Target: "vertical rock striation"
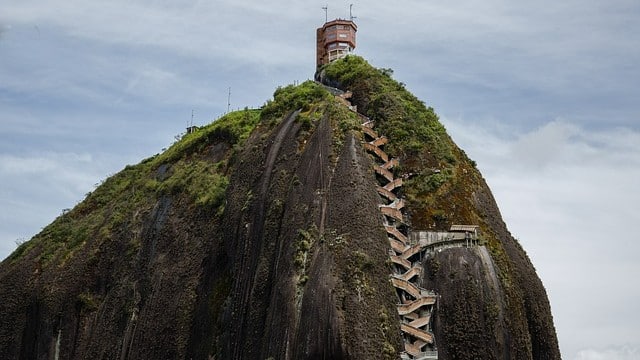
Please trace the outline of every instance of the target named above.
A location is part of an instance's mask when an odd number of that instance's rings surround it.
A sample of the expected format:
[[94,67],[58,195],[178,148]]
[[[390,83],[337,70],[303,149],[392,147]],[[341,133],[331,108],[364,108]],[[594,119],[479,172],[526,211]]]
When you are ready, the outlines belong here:
[[455,223],[479,225],[482,239],[479,247],[446,249],[422,258],[421,287],[435,291],[439,298],[431,320],[440,359],[560,359],[557,342],[546,292],[521,246],[509,234],[489,190],[472,161],[451,141],[433,112],[389,77],[389,70],[375,70],[362,59],[350,56],[322,68],[317,77],[326,85],[351,91],[357,111],[376,121],[376,131],[385,135],[385,151],[394,161],[393,166],[377,166],[362,144],[361,118],[330,93],[325,86],[312,82],[277,89],[272,100],[260,109],[235,112],[187,135],[166,151],[108,178],[71,211],[64,213],[0,264],[0,351],[6,359],[54,358],[67,359],[103,358],[114,359],[174,358],[179,359],[397,359],[404,347],[397,305],[400,300],[390,278],[389,237],[379,207],[382,200],[375,176],[404,180],[401,197],[410,230],[440,231]]

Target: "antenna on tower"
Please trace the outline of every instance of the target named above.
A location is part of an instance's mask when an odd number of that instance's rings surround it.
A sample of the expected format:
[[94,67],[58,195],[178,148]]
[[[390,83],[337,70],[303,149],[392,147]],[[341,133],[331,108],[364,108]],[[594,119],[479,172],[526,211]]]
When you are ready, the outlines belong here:
[[194,109],[192,109],[191,116],[191,121],[189,126],[192,127],[193,125],[194,113]]
[[350,4],[350,20],[352,21],[358,17],[353,16],[352,14],[352,10],[353,4]]
[[325,23],[329,22],[328,21],[328,4],[321,8],[325,11]]
[[231,87],[229,87],[228,90],[228,102],[227,113],[229,113],[230,109],[230,101],[231,91]]

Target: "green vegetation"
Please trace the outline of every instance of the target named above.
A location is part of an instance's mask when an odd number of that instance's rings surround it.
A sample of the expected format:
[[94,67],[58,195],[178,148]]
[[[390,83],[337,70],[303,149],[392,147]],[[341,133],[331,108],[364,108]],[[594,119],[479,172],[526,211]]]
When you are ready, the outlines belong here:
[[[401,166],[394,168],[397,177],[402,174],[405,178],[403,189],[411,211],[411,226],[420,229],[448,229],[452,223],[475,224],[480,226],[484,245],[489,249],[506,303],[505,314],[513,343],[524,348],[531,348],[531,338],[521,324],[542,323],[538,328],[552,328],[553,322],[549,316],[546,320],[538,320],[538,311],[532,316],[523,311],[523,294],[535,289],[534,272],[529,276],[521,271],[530,267],[521,248],[507,248],[504,243],[512,241],[507,235],[499,234],[502,225],[499,213],[475,163],[453,143],[433,111],[404,89],[404,85],[391,79],[392,71],[388,69],[375,69],[361,58],[352,55],[321,68],[318,74],[323,83],[353,92],[352,103],[358,106],[358,110],[376,122],[375,131],[389,138],[390,142],[384,146],[384,152],[400,160]],[[451,269],[443,270],[438,263],[430,263],[432,274],[450,284],[464,282],[460,297],[469,300],[464,302],[451,302],[453,307],[441,306],[442,315],[448,320],[442,323],[441,331],[446,334],[445,342],[456,346],[448,345],[449,354],[453,357],[478,358],[482,356],[478,349],[466,345],[487,334],[482,329],[481,318],[466,305],[479,303],[478,289],[472,286],[468,272]],[[486,323],[492,328],[498,321],[499,308],[492,302],[484,310]],[[544,302],[545,296],[543,291],[524,302],[525,308],[538,301]],[[353,278],[358,282],[359,274],[355,271]],[[516,353],[515,358],[525,355]],[[448,284],[449,289],[456,287]]]
[[[215,216],[221,214],[224,209],[225,191],[229,182],[227,175],[229,160],[233,156],[234,146],[240,147],[259,121],[261,111],[247,109],[228,114],[212,123],[184,136],[163,153],[144,160],[139,165],[127,166],[120,172],[106,179],[78,205],[70,211],[66,211],[31,240],[22,244],[9,258],[14,261],[33,249],[37,249],[37,255],[43,265],[56,264],[62,267],[75,252],[89,242],[102,242],[124,233],[131,237],[127,255],[132,256],[137,252],[141,243],[139,238],[145,221],[160,198],[167,197],[186,200],[194,206]],[[222,160],[213,163],[206,149],[217,144],[226,144],[219,150],[227,153],[218,155]]]
[[[323,268],[335,283],[331,295],[339,312],[351,317],[346,328],[367,329],[363,336],[374,340],[375,358],[395,358],[400,348],[398,325],[386,268],[393,263],[386,255],[386,242],[372,244],[374,238],[353,224],[349,216],[330,207],[327,224],[337,225],[342,233],[328,228],[321,234],[316,225],[309,225],[307,214],[317,214],[317,198],[333,200],[332,187],[300,189],[301,184],[309,184],[312,172],[299,172],[305,149],[329,158],[335,166],[347,133],[360,130],[361,118],[344,106],[321,85],[309,81],[300,85],[279,88],[263,109],[233,112],[210,124],[184,136],[163,153],[147,159],[108,178],[71,211],[66,211],[32,240],[20,245],[8,261],[27,256],[40,263],[35,268],[43,274],[52,267],[72,267],[76,261],[104,260],[109,267],[113,257],[132,265],[147,260],[141,244],[152,246],[158,232],[173,245],[203,254],[202,249],[212,249],[211,265],[203,263],[212,282],[196,276],[191,287],[181,296],[175,318],[178,328],[186,329],[193,317],[202,318],[203,338],[214,339],[213,349],[219,348],[228,327],[228,320],[220,321],[226,308],[236,281],[230,272],[233,264],[226,247],[243,240],[241,226],[256,218],[258,207],[265,207],[267,212],[259,229],[264,240],[261,248],[239,249],[236,258],[250,253],[257,262],[252,277],[269,280],[251,289],[257,294],[282,274],[271,275],[273,261],[283,254],[289,257],[287,266],[275,267],[288,279],[295,278],[295,305],[299,313],[304,290],[327,285],[310,277],[312,258],[328,261]],[[404,89],[404,85],[391,79],[392,69],[375,69],[360,58],[351,56],[324,67],[325,82],[353,92],[352,104],[376,122],[376,131],[391,139],[383,150],[402,161],[393,170],[405,179],[403,196],[407,197],[413,228],[447,228],[452,222],[478,224],[483,228],[483,242],[489,247],[501,286],[506,295],[505,319],[514,323],[526,314],[516,306],[533,302],[522,298],[520,284],[532,276],[521,273],[501,242],[486,220],[491,209],[476,166],[450,139],[433,111]],[[441,329],[460,345],[487,333],[478,331],[481,319],[473,309],[482,307],[487,323],[499,330],[502,308],[492,302],[480,302],[481,293],[466,263],[463,269],[430,257],[426,264],[432,280],[444,279],[449,289],[458,286],[461,301],[443,301]],[[276,135],[274,128],[285,116],[295,110],[300,110],[292,127],[297,133],[281,131],[290,147],[277,154],[275,166],[264,183],[263,160]],[[105,295],[93,294],[89,288],[73,288],[76,308],[85,313],[97,311]],[[222,219],[232,219],[227,227],[238,232],[230,242],[224,235],[216,241],[200,243],[202,223],[223,232]],[[190,306],[206,293],[207,316],[190,312]],[[328,139],[327,124],[331,125],[333,154],[324,154]],[[227,196],[230,176],[238,163],[237,182]],[[260,184],[269,184],[269,197],[254,193]],[[291,240],[289,231],[280,231],[285,223],[290,228],[302,227]],[[182,270],[180,266],[158,262],[159,269]],[[308,142],[317,126],[322,126],[321,137]],[[177,342],[184,348],[189,338],[178,334]],[[351,330],[346,343],[361,341]],[[169,230],[191,235],[185,238],[169,235]],[[227,201],[230,218],[221,218]],[[251,146],[242,147],[254,129]],[[171,227],[159,228],[166,215]],[[212,255],[222,243],[226,248],[218,255]],[[346,183],[334,182],[335,189],[348,187]],[[463,354],[467,346],[461,346],[452,354]],[[250,314],[271,311],[255,307]],[[348,195],[349,199],[361,199],[357,193]],[[329,201],[330,206],[341,206],[341,202]],[[451,326],[463,323],[470,323],[471,327]],[[190,260],[196,270],[201,262]],[[208,285],[202,291],[197,282]],[[282,220],[292,213],[291,222]],[[330,165],[321,160],[322,169]],[[289,197],[290,191],[301,197]],[[125,280],[135,281],[137,274]],[[49,287],[55,290],[58,280]]]
[[361,121],[355,113],[351,111],[346,107],[333,101],[328,107],[327,111],[330,117],[334,121],[332,125],[333,129],[333,153],[336,154],[340,152],[343,145],[345,135],[350,131],[360,131],[360,125]]
[[389,69],[376,69],[359,56],[348,56],[322,67],[318,74],[322,82],[353,93],[351,102],[358,107],[358,111],[375,121],[375,130],[390,139],[383,149],[387,154],[400,160],[400,166],[393,168],[397,176],[404,176],[403,194],[410,204],[412,225],[425,229],[447,229],[452,222],[467,223],[478,223],[479,216],[474,206],[469,200],[474,190],[483,180],[475,168],[475,164],[454,144],[432,108],[427,106],[408,91],[403,84],[392,79],[393,70]]
[[280,118],[289,112],[301,109],[301,113],[309,113],[313,108],[315,104],[322,101],[331,99],[331,94],[322,86],[312,81],[307,81],[297,86],[291,85],[284,87],[279,87],[273,94],[274,99],[267,102],[262,109],[262,119],[273,118]]
[[382,350],[383,359],[397,359],[397,354],[396,350],[392,344],[387,340],[393,337],[393,328],[392,324],[397,320],[395,316],[390,316],[385,308],[381,307],[378,312],[379,323],[379,327],[382,335],[384,339]]
[[435,257],[429,257],[427,261],[428,269],[429,267],[429,272],[428,272],[432,278],[437,275],[438,271],[440,270],[441,264]]
[[355,56],[349,56],[327,66],[324,70],[327,77],[333,81],[339,83],[341,88],[350,90],[354,92],[354,101],[358,104],[359,110],[376,122],[377,129],[393,140],[387,150],[391,155],[398,156],[406,154],[418,154],[424,151],[426,146],[432,152],[439,165],[455,161],[452,152],[451,142],[433,109],[427,108],[425,104],[405,89],[403,84],[397,82],[390,77],[391,72],[387,69],[376,69],[368,64],[363,58]]
[[207,146],[216,142],[224,142],[230,145],[241,144],[248,136],[258,123],[260,117],[261,111],[257,109],[245,109],[243,110],[230,113],[190,134],[186,134],[177,142],[166,151],[153,159],[151,162],[157,165],[175,161],[180,158],[185,157],[202,150]]
[[[428,107],[405,89],[403,84],[391,79],[391,69],[377,69],[369,65],[362,57],[348,56],[343,59],[329,64],[321,70],[326,78],[326,82],[334,84],[345,90],[350,90],[354,93],[353,101],[361,112],[376,122],[376,130],[391,140],[384,148],[388,154],[402,159],[403,171],[415,175],[407,181],[408,197],[422,198],[435,191],[451,178],[456,160],[454,153],[455,146],[432,108]],[[440,169],[439,173],[435,174],[428,169]]]
[[80,309],[87,311],[95,311],[98,307],[98,300],[92,294],[88,292],[84,292],[84,293],[79,294],[77,300],[77,305],[79,305]]
[[180,161],[174,165],[171,169],[172,174],[164,181],[159,183],[157,189],[160,194],[174,194],[185,193],[191,196],[196,205],[212,208],[218,208],[220,213],[223,209],[222,205],[224,201],[225,191],[228,184],[227,177],[217,172],[217,169],[225,166],[220,163],[213,163],[202,160],[194,160],[190,161]]
[[371,271],[374,266],[374,263],[369,254],[359,250],[354,250],[349,256],[347,268],[350,275],[350,281],[359,302],[363,301],[367,297],[371,296],[374,292],[374,289],[371,285],[370,275]]
[[331,93],[322,85],[313,81],[306,81],[299,85],[291,85],[280,87],[274,92],[273,99],[269,101],[263,106],[261,114],[261,122],[272,125],[280,121],[286,115],[294,111],[299,110],[296,122],[301,123],[301,130],[298,138],[300,149],[302,149],[311,132],[322,118],[328,115],[331,122],[333,133],[332,141],[333,149],[330,159],[336,160],[337,154],[343,144],[345,134],[352,130],[359,130],[360,121],[357,115],[338,102]]
[[310,259],[309,257],[311,248],[321,236],[318,229],[314,223],[308,230],[300,229],[298,231],[298,237],[295,244],[296,251],[295,253],[294,264],[301,274],[301,279],[304,278],[306,282],[306,273]]

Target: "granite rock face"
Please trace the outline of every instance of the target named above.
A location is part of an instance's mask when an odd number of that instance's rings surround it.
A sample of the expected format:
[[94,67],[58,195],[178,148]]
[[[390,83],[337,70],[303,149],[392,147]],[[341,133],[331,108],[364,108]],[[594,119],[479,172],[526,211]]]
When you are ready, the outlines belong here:
[[363,144],[362,115],[376,122],[376,129],[390,139],[384,150],[400,161],[394,172],[407,180],[400,195],[407,200],[407,226],[415,230],[443,230],[454,224],[476,224],[482,232],[480,246],[444,250],[422,258],[422,286],[440,295],[432,324],[440,359],[560,359],[549,303],[543,286],[523,249],[507,230],[490,191],[473,162],[451,141],[432,111],[389,77],[389,71],[373,69],[361,58],[351,57],[322,68],[317,79],[337,92],[352,91],[351,110],[320,83],[309,82],[277,89],[273,100],[260,109],[234,112],[184,137],[164,153],[142,161],[109,178],[83,200],[0,263],[0,351],[6,359],[170,359],[397,359],[404,346],[397,309],[398,295],[390,280],[389,243],[380,211],[374,160]]

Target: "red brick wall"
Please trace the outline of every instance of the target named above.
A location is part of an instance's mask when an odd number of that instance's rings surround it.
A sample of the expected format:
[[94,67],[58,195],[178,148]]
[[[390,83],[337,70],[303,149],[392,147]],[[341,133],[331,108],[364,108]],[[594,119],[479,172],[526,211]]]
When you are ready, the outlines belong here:
[[317,66],[320,66],[329,62],[329,51],[332,50],[345,47],[353,49],[356,47],[356,36],[357,26],[352,21],[338,19],[325,23],[322,27],[317,29]]

